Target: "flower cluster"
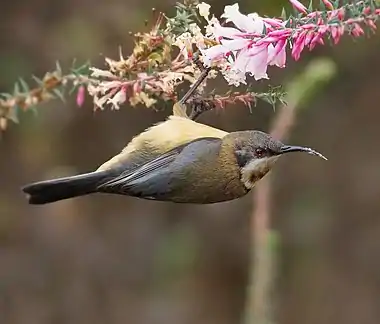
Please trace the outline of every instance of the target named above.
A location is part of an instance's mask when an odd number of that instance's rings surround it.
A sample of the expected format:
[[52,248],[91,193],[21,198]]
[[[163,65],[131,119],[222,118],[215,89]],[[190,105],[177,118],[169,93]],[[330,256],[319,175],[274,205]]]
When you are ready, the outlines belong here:
[[[207,79],[215,78],[219,72],[229,84],[236,87],[248,83],[247,76],[252,76],[254,80],[268,79],[268,66],[284,68],[289,54],[297,61],[305,49],[312,50],[315,46],[324,44],[328,38],[336,45],[345,33],[355,38],[364,35],[366,30],[374,32],[380,13],[379,0],[343,1],[321,0],[319,10],[307,8],[298,0],[289,0],[295,11],[294,15],[287,15],[284,9],[281,17],[270,18],[261,16],[256,13],[242,14],[237,3],[225,6],[223,14],[218,18],[210,14],[211,5],[195,0],[185,0],[183,4],[177,4],[176,16],[170,18],[161,13],[155,16],[150,31],[133,35],[135,45],[131,54],[125,59],[120,51],[119,59],[106,58],[106,69],[87,66],[83,69],[73,69],[65,75],[58,65],[56,70],[45,75],[41,80],[37,80],[37,86],[30,89],[22,79],[17,83],[13,94],[0,94],[0,129],[5,129],[8,119],[17,122],[17,112],[30,109],[39,104],[57,98],[63,99],[64,88],[70,83],[77,94],[76,102],[78,106],[83,106],[87,93],[91,96],[95,109],[119,109],[121,105],[128,103],[133,106],[139,104],[153,108],[158,100],[178,101],[178,88],[185,82],[191,85],[206,71],[206,80],[196,87],[197,94],[207,98],[207,94],[203,94]],[[233,91],[225,95],[213,95],[208,101],[207,107],[219,107],[239,101],[249,105],[259,99],[273,104],[284,96],[281,92],[255,93],[248,89]],[[204,25],[199,25],[200,18],[204,20]]]
[[187,38],[186,48],[189,49],[189,44],[194,43],[201,52],[205,66],[217,66],[230,85],[246,84],[246,74],[253,76],[255,80],[268,79],[267,68],[272,65],[282,68],[285,67],[287,58],[286,49],[290,47],[292,57],[297,61],[305,48],[311,50],[318,44],[324,44],[326,36],[331,38],[336,45],[344,33],[348,33],[355,37],[361,36],[365,33],[362,25],[366,25],[372,32],[376,30],[376,21],[380,15],[380,10],[374,1],[361,1],[354,4],[347,4],[341,7],[336,7],[328,0],[322,1],[325,11],[313,11],[309,10],[297,0],[289,0],[293,6],[299,13],[297,17],[265,18],[253,13],[246,15],[240,12],[238,3],[224,7],[224,12],[218,20],[215,16],[210,17],[210,6],[204,2],[198,5],[199,13],[207,22],[203,39],[199,35],[199,29],[191,38]]

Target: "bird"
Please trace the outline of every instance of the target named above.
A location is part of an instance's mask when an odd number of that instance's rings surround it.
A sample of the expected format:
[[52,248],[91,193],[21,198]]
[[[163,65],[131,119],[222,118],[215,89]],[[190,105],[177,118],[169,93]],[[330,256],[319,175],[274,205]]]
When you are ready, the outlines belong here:
[[228,132],[179,116],[170,116],[169,118],[148,128],[133,138],[121,152],[104,163],[94,171],[82,174],[32,183],[24,186],[22,190],[27,196],[28,204],[38,205],[50,203],[66,199],[97,193],[118,194],[150,200],[195,204],[210,204],[230,201],[244,196],[267,174],[282,155],[292,152],[305,152],[326,159],[322,154],[308,147],[286,145],[264,132],[257,130],[248,130]]

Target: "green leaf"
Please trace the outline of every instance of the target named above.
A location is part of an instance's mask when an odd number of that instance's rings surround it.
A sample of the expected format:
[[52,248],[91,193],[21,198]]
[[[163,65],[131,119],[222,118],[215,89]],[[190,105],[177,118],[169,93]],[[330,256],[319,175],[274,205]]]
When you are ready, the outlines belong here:
[[13,94],[16,96],[21,94],[20,91],[20,87],[18,83],[16,82],[14,86],[14,89]]
[[9,99],[13,97],[11,94],[7,93],[0,93],[0,97],[1,96],[5,99]]
[[282,8],[281,17],[284,22],[287,18],[287,14],[285,8]]
[[328,21],[328,23],[329,25],[340,24],[340,20],[339,19],[335,17],[335,18],[332,19]]
[[310,0],[309,7],[308,5],[308,9],[311,13],[313,10],[313,0]]
[[30,110],[36,118],[38,115],[38,110],[36,106],[32,106],[27,110]]
[[19,80],[21,87],[24,92],[29,92],[29,90],[30,90],[28,85],[25,81],[24,79],[20,78],[19,79]]
[[56,71],[60,74],[58,75],[62,75],[62,71],[59,61],[56,61]]
[[56,89],[52,90],[55,95],[64,102],[65,102],[65,100],[64,95],[62,91],[59,90],[61,89]]
[[257,93],[256,96],[257,98],[262,100],[272,105],[273,109],[275,110],[277,103],[279,102],[285,105],[286,105],[285,97],[286,95],[285,91],[284,91],[282,86],[281,85],[279,86],[269,86],[269,88],[267,92],[261,93]]
[[371,0],[370,3],[370,7],[372,12],[373,11],[377,8],[377,4],[375,0]]
[[32,77],[39,86],[43,86],[44,84],[42,80],[34,75],[32,75]]
[[90,66],[91,66],[90,61],[88,61],[84,63],[80,66],[79,67],[75,67],[74,63],[75,65],[76,60],[74,60],[71,68],[71,72],[76,75],[87,75],[89,74],[89,70]]
[[71,96],[78,88],[79,84],[77,85],[73,85],[71,89],[69,91],[69,96]]
[[9,111],[7,118],[17,124],[19,123],[19,117],[18,117],[20,109],[18,105],[14,105]]

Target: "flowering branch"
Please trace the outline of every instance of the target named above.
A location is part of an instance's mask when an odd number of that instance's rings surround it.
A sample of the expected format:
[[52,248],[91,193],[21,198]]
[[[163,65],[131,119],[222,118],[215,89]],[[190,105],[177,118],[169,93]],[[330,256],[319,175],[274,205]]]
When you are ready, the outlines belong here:
[[[319,9],[307,8],[297,0],[289,0],[295,10],[295,14],[289,16],[283,9],[281,17],[272,18],[259,16],[256,12],[246,15],[240,12],[238,3],[227,5],[219,19],[214,16],[210,17],[210,5],[193,0],[184,0],[184,4],[177,4],[175,17],[169,17],[153,10],[154,22],[149,31],[133,35],[135,43],[132,53],[126,59],[120,50],[118,59],[105,58],[106,69],[86,66],[81,69],[72,69],[64,75],[58,65],[55,71],[46,74],[35,88],[29,89],[27,83],[21,80],[15,87],[15,91],[10,94],[2,94],[0,98],[0,129],[5,129],[9,120],[17,122],[18,112],[32,109],[37,105],[55,98],[64,99],[63,89],[70,83],[77,96],[76,100],[78,107],[84,104],[86,93],[92,97],[94,109],[118,109],[127,102],[133,106],[140,105],[155,108],[159,100],[177,102],[172,111],[186,115],[184,104],[196,91],[197,99],[193,100],[191,117],[196,117],[208,107],[212,109],[241,101],[245,103],[255,103],[257,99],[263,99],[273,105],[282,100],[282,93],[274,91],[275,87],[264,93],[248,92],[237,89],[226,95],[208,95],[205,91],[208,81],[221,74],[230,86],[236,87],[249,84],[247,77],[253,77],[252,82],[262,79],[269,79],[267,71],[269,66],[286,67],[287,49],[291,49],[291,56],[297,61],[305,49],[313,50],[317,45],[324,45],[327,38],[336,45],[345,33],[353,37],[363,36],[366,30],[375,32],[380,12],[379,2],[374,0],[365,0],[352,3],[347,0],[341,1],[322,0]],[[186,82],[192,87],[182,100],[178,102],[178,89]],[[199,95],[204,95],[206,104],[200,104]]]
[[[73,87],[72,91],[82,84],[89,84],[91,81],[86,74],[88,69],[88,64],[85,64],[79,67],[72,67],[68,74],[63,74],[59,63],[57,63],[55,71],[46,73],[42,79],[35,77],[33,77],[37,85],[31,88],[22,78],[14,85],[14,90],[12,94],[4,93],[0,94],[0,130],[4,130],[7,126],[7,121],[10,120],[18,124],[18,111],[32,109],[37,105],[57,98],[64,101],[64,88],[70,83],[72,83]],[[83,88],[78,90],[83,93]],[[78,105],[82,103],[77,100]]]
[[[255,80],[268,79],[267,68],[272,65],[282,68],[286,66],[286,50],[288,46],[291,50],[291,55],[297,61],[305,48],[312,50],[319,44],[323,45],[326,37],[332,39],[334,44],[337,44],[344,32],[356,38],[365,34],[363,26],[374,32],[376,28],[376,22],[380,15],[379,4],[373,0],[366,0],[353,3],[347,3],[339,7],[340,1],[331,2],[327,0],[321,1],[321,10],[308,9],[297,0],[289,0],[297,12],[297,16],[287,15],[284,9],[281,18],[263,18],[256,13],[245,15],[240,12],[238,3],[226,7],[221,17],[225,21],[221,23],[214,15],[210,20],[208,10],[203,15],[208,24],[208,32],[205,37],[214,42],[213,46],[205,47],[199,46],[204,58],[205,66],[218,66],[221,70],[229,84],[237,85],[246,83],[247,74],[253,76]],[[226,23],[230,23],[230,26],[222,26]]]

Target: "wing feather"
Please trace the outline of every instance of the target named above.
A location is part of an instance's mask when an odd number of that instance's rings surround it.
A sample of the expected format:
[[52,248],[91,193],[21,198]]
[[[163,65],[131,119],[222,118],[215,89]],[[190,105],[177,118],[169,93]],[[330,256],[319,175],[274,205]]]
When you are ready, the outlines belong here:
[[[164,195],[169,189],[170,183],[170,179],[176,176],[177,169],[168,169],[173,162],[190,163],[205,151],[209,149],[210,144],[221,143],[221,138],[205,137],[190,142],[177,147],[144,164],[133,171],[123,173],[98,187],[98,190],[105,192],[114,192],[122,194],[133,195],[154,199],[158,198],[159,195]],[[189,153],[188,156],[181,156],[181,153],[188,148]]]

